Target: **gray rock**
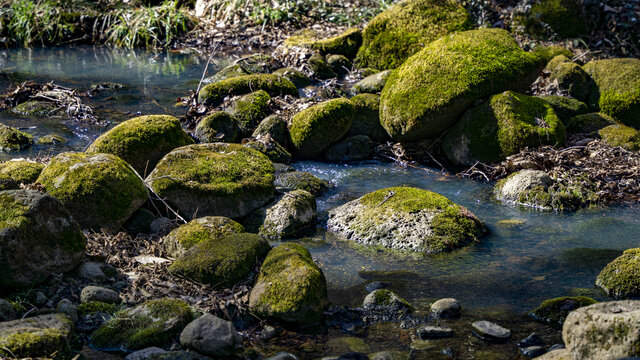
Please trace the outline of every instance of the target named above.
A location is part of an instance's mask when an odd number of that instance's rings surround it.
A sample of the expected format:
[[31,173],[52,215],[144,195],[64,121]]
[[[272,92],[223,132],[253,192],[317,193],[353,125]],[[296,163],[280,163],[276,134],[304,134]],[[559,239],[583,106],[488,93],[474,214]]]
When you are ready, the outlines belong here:
[[75,323],[78,321],[78,317],[77,308],[70,300],[66,299],[62,299],[58,304],[56,308],[57,312],[65,314]]
[[378,93],[382,91],[382,89],[386,83],[387,78],[391,74],[392,70],[386,70],[381,72],[371,75],[361,80],[355,84],[354,88],[356,93]]
[[140,350],[136,351],[128,355],[123,359],[126,360],[145,360],[149,359],[152,355],[160,354],[164,354],[168,352],[167,351],[157,347],[150,347]]
[[241,337],[235,329],[232,323],[219,318],[211,314],[205,314],[187,325],[180,335],[180,341],[183,346],[193,349],[203,354],[214,356],[224,356],[233,354],[238,348],[242,341]]
[[427,339],[442,338],[449,337],[453,336],[453,329],[445,326],[439,326],[427,325],[417,329],[416,333],[422,340]]
[[559,350],[550,351],[536,358],[536,360],[574,360],[571,355],[571,353],[566,349],[557,349]]
[[289,145],[290,141],[290,137],[289,132],[287,126],[287,121],[281,117],[277,115],[271,115],[262,120],[254,131],[251,137],[256,138],[268,135],[275,141],[285,148]]
[[509,339],[511,335],[511,331],[494,323],[487,321],[477,321],[472,324],[474,334],[482,339],[486,340],[497,341],[505,341]]
[[273,356],[266,358],[266,360],[298,360],[298,358],[294,355],[290,353],[284,352],[280,352]]
[[83,288],[81,292],[81,302],[86,303],[92,301],[99,301],[101,302],[117,304],[121,302],[118,292],[111,289],[106,288],[97,286],[88,286]]
[[599,303],[577,309],[570,313],[564,323],[562,336],[566,347],[574,359],[589,360],[612,360],[630,356],[640,355],[640,301],[627,300]]
[[9,321],[14,319],[16,314],[15,315],[15,310],[13,306],[8,301],[4,299],[0,299],[0,322]]
[[[21,358],[24,357],[45,357],[66,347],[72,332],[73,325],[70,319],[64,314],[48,314],[17,320],[0,323],[0,359],[4,356]],[[14,341],[17,336],[28,337],[30,341],[27,343]]]
[[432,314],[439,318],[458,318],[461,313],[461,306],[459,302],[455,299],[451,298],[446,298],[438,300],[431,305],[430,310]]
[[34,190],[10,190],[0,192],[0,206],[6,211],[2,221],[3,225],[0,231],[0,287],[18,287],[29,286],[42,282],[52,274],[69,271],[79,264],[83,257],[86,245],[86,239],[79,226],[56,198]]
[[274,184],[280,190],[305,190],[317,197],[327,190],[328,186],[327,182],[319,178],[308,172],[296,171],[290,171],[277,174]]
[[496,196],[499,201],[510,203],[516,203],[529,206],[544,206],[544,204],[535,204],[531,201],[526,200],[529,194],[533,195],[532,191],[536,191],[540,190],[545,191],[554,183],[553,179],[543,171],[529,169],[525,169],[511,175],[496,186]]
[[316,199],[312,194],[304,190],[295,190],[284,195],[282,199],[273,206],[267,209],[265,219],[260,233],[270,238],[276,239],[293,236],[311,228],[315,224],[316,216]]
[[407,302],[403,299],[394,293],[388,290],[384,289],[380,289],[372,292],[366,296],[363,302],[363,307],[367,308],[371,308],[373,306],[378,306],[391,307],[399,309],[405,309],[411,311],[413,310],[412,306]]
[[41,291],[37,291],[35,295],[35,304],[41,306],[46,304],[48,300],[47,296]]
[[158,234],[167,231],[171,228],[172,223],[170,219],[165,217],[161,217],[152,221],[150,225],[150,233],[153,234]]
[[540,345],[536,346],[532,346],[526,347],[520,349],[522,354],[525,356],[532,358],[537,357],[546,353],[546,348],[545,350],[544,346],[538,346]]
[[80,264],[76,269],[77,274],[82,278],[94,282],[101,282],[106,280],[107,278],[103,271],[100,263],[91,261],[87,261]]

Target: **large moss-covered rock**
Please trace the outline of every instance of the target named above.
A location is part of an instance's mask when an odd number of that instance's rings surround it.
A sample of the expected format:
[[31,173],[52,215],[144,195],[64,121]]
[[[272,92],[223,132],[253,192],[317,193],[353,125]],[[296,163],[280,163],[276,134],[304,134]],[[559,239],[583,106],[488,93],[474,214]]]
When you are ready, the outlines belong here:
[[296,171],[292,171],[290,172],[285,172],[278,174],[274,183],[276,187],[282,190],[286,190],[290,191],[295,190],[304,190],[309,192],[315,196],[318,196],[327,190],[328,186],[327,182],[319,178],[308,172]]
[[33,137],[29,134],[23,132],[15,128],[0,124],[0,151],[16,151],[21,150],[28,147],[32,145],[33,141]]
[[337,36],[326,39],[320,39],[318,33],[312,30],[306,30],[285,40],[285,45],[290,47],[292,46],[296,46],[320,51],[323,55],[332,54],[342,55],[350,59],[354,58],[362,42],[362,33],[360,29],[352,28]]
[[456,31],[467,30],[471,28],[470,15],[458,2],[450,0],[405,0],[376,16],[363,31],[363,44],[358,52],[357,59],[361,67],[371,67],[379,69],[390,69],[398,67],[410,56],[421,50],[424,46],[441,37]]
[[627,125],[640,128],[640,59],[630,58],[613,59],[592,61],[583,66],[584,71],[595,81],[590,93],[589,104],[593,109],[611,116]]
[[0,164],[0,190],[18,189],[21,184],[30,184],[36,181],[44,166],[43,164],[31,161],[21,160],[16,160],[12,161],[8,161]]
[[201,218],[195,219],[171,231],[163,240],[163,245],[167,253],[174,258],[178,258],[195,245],[206,240],[217,241],[229,235],[244,232],[244,227],[238,223],[228,218],[217,216],[207,216]]
[[253,268],[256,262],[264,258],[270,248],[269,244],[258,235],[247,233],[240,234],[233,234],[219,238],[210,237],[202,240],[188,250],[168,268],[170,273],[182,275],[197,282],[218,287],[231,287],[246,277]]
[[619,124],[611,117],[602,113],[589,113],[587,114],[583,114],[572,117],[567,121],[565,122],[566,126],[566,130],[568,134],[573,134],[577,133],[590,134],[608,126]]
[[352,68],[352,64],[345,56],[341,55],[331,55],[327,57],[327,62],[333,71],[339,76],[343,76],[350,72]]
[[284,147],[274,140],[268,136],[260,137],[247,141],[242,145],[255,150],[265,155],[272,161],[275,163],[288,164],[291,162],[292,156]]
[[290,237],[294,236],[304,231],[309,230],[315,225],[316,215],[316,199],[312,194],[304,190],[295,190],[285,194],[277,203],[266,210],[266,215],[260,233],[270,238],[275,239]]
[[177,118],[165,115],[149,115],[135,118],[125,121],[98,137],[86,151],[90,153],[107,153],[115,155],[128,162],[139,174],[144,175],[152,170],[160,159],[170,151],[178,147],[194,143],[192,139],[182,128]]
[[243,134],[247,134],[254,130],[261,120],[267,116],[269,112],[269,102],[271,98],[267,92],[263,90],[259,90],[250,94],[245,95],[235,101],[227,111],[236,118],[240,129]]
[[71,338],[73,328],[73,324],[70,318],[62,314],[48,314],[0,323],[0,357],[5,358],[47,358],[57,353],[59,354],[66,349]]
[[461,114],[478,99],[507,90],[524,91],[538,75],[545,61],[541,56],[523,51],[507,31],[498,29],[482,29],[462,32],[442,38],[433,42],[408,60],[390,75],[381,95],[380,111],[381,123],[391,137],[397,140],[410,141],[437,136],[455,124]]
[[565,140],[565,128],[553,109],[547,102],[541,99],[508,91],[491,97],[489,101],[466,112],[459,123],[444,138],[442,147],[447,157],[457,165],[471,166],[477,161],[488,163],[500,161],[526,147],[534,147],[545,144],[554,145],[563,145]]
[[548,36],[547,28],[551,30],[557,35],[562,38],[577,37],[588,33],[588,27],[585,18],[578,1],[574,0],[542,0],[533,3],[529,14],[523,20],[526,31],[532,35],[541,36]]
[[350,101],[343,98],[339,98],[324,102],[303,110],[294,116],[291,122],[290,129],[291,141],[297,155],[302,158],[311,158],[319,154],[333,143],[343,137],[348,131],[352,123],[354,112],[354,107]]
[[216,111],[202,119],[196,124],[195,134],[203,143],[220,142],[234,142],[237,140],[240,130],[237,120],[233,116],[226,112],[220,111]]
[[636,151],[640,150],[640,131],[628,126],[619,124],[615,125],[609,125],[599,130],[598,133],[604,143],[613,147],[621,147],[630,151]]
[[260,270],[259,276],[249,298],[249,305],[252,312],[259,316],[282,321],[287,323],[310,324],[319,322],[324,308],[328,305],[326,282],[323,272],[313,261],[311,255],[307,249],[295,243],[284,243],[269,252]]
[[125,161],[111,154],[94,154],[67,152],[55,156],[41,173],[36,181],[43,185],[49,194],[59,199],[83,228],[102,229],[109,231],[117,231],[120,227],[147,199],[147,191],[142,181],[133,171]]
[[495,192],[496,198],[500,201],[508,203],[514,203],[526,206],[543,209],[552,209],[551,196],[548,192],[549,187],[555,182],[548,174],[543,171],[530,169],[526,169],[517,172],[498,182],[495,187]]
[[62,113],[58,107],[55,102],[49,101],[33,100],[23,102],[14,107],[9,110],[13,114],[30,117],[43,117],[47,116],[58,115],[58,116]]
[[483,225],[472,213],[441,195],[425,190],[407,187],[395,187],[375,191],[330,211],[327,227],[341,237],[366,245],[428,253],[436,253],[458,248],[478,239],[486,231]]
[[572,359],[591,360],[608,360],[631,359],[640,355],[640,301],[628,301],[616,301],[599,303],[577,309],[570,313],[565,320],[562,333],[562,337]]
[[581,307],[591,305],[598,302],[593,299],[587,297],[580,296],[576,297],[561,297],[547,300],[528,314],[538,321],[546,323],[551,326],[560,329],[569,313],[574,310]]
[[238,144],[213,143],[190,145],[176,149],[165,156],[158,164],[146,181],[155,192],[165,198],[186,216],[224,216],[232,218],[239,218],[264,205],[274,197],[274,168],[271,161],[263,154]]
[[90,342],[91,346],[99,350],[120,351],[131,351],[153,346],[162,346],[170,339],[177,334],[193,319],[193,315],[188,305],[184,301],[173,299],[161,299],[148,301],[135,307],[119,312],[91,335]]
[[579,115],[585,114],[589,112],[588,108],[586,104],[582,102],[572,98],[554,95],[549,96],[540,97],[551,105],[551,106],[562,122],[566,125],[568,120],[573,117]]
[[562,62],[555,65],[550,75],[549,80],[557,83],[558,88],[572,97],[581,101],[586,101],[589,95],[591,79],[583,69],[577,64],[573,62]]
[[53,273],[59,273],[69,271],[79,264],[83,257],[86,244],[86,240],[80,228],[58,200],[51,196],[34,190],[9,190],[0,192],[0,284],[4,288],[33,285],[45,280]]
[[243,95],[260,90],[264,90],[271,96],[288,95],[297,96],[298,92],[296,86],[290,81],[283,77],[271,74],[253,74],[240,76],[230,78],[207,85],[201,89],[198,95],[198,102],[208,106],[216,106],[220,104],[226,96],[230,96]]
[[290,138],[287,121],[281,117],[277,115],[272,115],[262,120],[255,130],[252,135],[252,137],[256,138],[268,136],[279,144],[286,148],[288,147],[290,142]]
[[601,271],[596,280],[596,285],[604,290],[609,296],[617,298],[623,298],[636,297],[640,296],[640,249],[636,248],[627,250],[619,257],[614,260],[610,263]]
[[347,135],[353,136],[358,135],[364,135],[377,142],[382,142],[388,140],[389,137],[385,130],[380,123],[379,111],[380,97],[377,95],[364,93],[355,96],[350,99],[355,109],[352,124]]
[[564,47],[557,45],[552,45],[548,46],[537,46],[531,51],[541,56],[548,62],[549,62],[553,59],[558,56],[563,56],[569,60],[574,57],[574,53],[568,49]]

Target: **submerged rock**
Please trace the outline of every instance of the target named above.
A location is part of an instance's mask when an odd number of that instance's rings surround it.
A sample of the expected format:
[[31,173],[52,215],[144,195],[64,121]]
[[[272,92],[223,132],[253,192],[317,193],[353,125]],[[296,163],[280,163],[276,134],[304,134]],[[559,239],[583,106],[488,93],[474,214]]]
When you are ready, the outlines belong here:
[[424,0],[405,0],[382,12],[369,22],[363,32],[363,43],[357,54],[357,61],[361,67],[372,67],[380,70],[395,68],[401,65],[405,60],[431,42],[452,32],[470,29],[472,25],[469,13],[457,2],[449,0],[438,1]]
[[401,310],[410,312],[413,311],[413,307],[406,301],[394,293],[388,290],[384,289],[378,289],[368,294],[365,298],[363,302],[363,307],[366,309],[378,308],[378,309],[382,307],[387,308],[391,308],[395,311]]
[[541,56],[523,51],[507,31],[499,29],[483,29],[456,33],[433,42],[407,61],[390,75],[381,95],[380,112],[380,119],[383,126],[394,140],[413,141],[436,137],[456,123],[463,112],[477,100],[506,90],[525,91],[537,76],[544,65],[544,60]]
[[368,136],[362,135],[355,135],[344,140],[328,148],[324,153],[324,157],[327,161],[336,162],[348,162],[366,160],[372,158],[374,143]]
[[285,194],[275,205],[266,210],[266,216],[262,227],[260,233],[265,236],[276,239],[282,238],[291,237],[310,229],[315,225],[316,215],[316,199],[312,194],[304,190],[295,190]]
[[231,355],[237,351],[242,342],[242,338],[236,330],[231,322],[219,318],[211,314],[207,313],[187,325],[180,335],[180,343],[184,346],[195,350],[202,354],[210,356],[226,356]]
[[29,134],[23,132],[15,128],[0,124],[0,151],[18,151],[26,148],[31,146],[33,142],[33,137]]
[[569,314],[564,323],[562,336],[567,349],[573,359],[596,360],[614,360],[634,356],[640,356],[640,301],[615,301],[595,304],[577,309]]
[[36,181],[43,185],[49,194],[59,199],[83,228],[98,230],[103,229],[113,232],[117,231],[128,219],[147,199],[147,191],[143,183],[126,162],[112,154],[93,154],[69,152],[56,155],[43,170]]
[[462,308],[460,304],[456,299],[450,298],[446,298],[435,301],[430,307],[430,312],[436,317],[441,319],[452,318],[459,318],[461,314]]
[[326,191],[328,187],[328,183],[325,181],[308,172],[296,171],[291,171],[278,174],[275,180],[275,186],[280,189],[288,191],[299,190],[304,190],[309,192],[315,196],[319,196]]
[[169,267],[169,273],[182,275],[191,280],[216,287],[231,287],[246,277],[251,271],[257,261],[265,257],[270,248],[269,244],[258,235],[247,233],[233,234],[217,239],[207,238],[194,245],[188,250]]
[[551,326],[560,329],[569,313],[574,310],[581,307],[591,305],[598,302],[590,298],[581,296],[579,297],[562,297],[546,300],[538,307],[529,313],[530,316],[539,321],[546,323]]
[[291,121],[290,130],[292,144],[295,149],[296,155],[302,158],[312,158],[320,153],[347,133],[352,123],[354,112],[354,107],[350,101],[346,99],[340,98],[324,102],[303,110],[294,116]]
[[444,326],[440,326],[426,325],[418,328],[416,332],[418,336],[422,339],[433,339],[444,338],[453,336],[454,331],[449,327]]
[[115,155],[127,162],[142,176],[151,171],[162,157],[175,148],[194,143],[192,139],[182,128],[177,118],[165,115],[149,115],[134,118],[121,123],[97,138],[86,151],[90,153],[107,153]]
[[163,243],[164,248],[168,255],[178,259],[188,250],[199,243],[206,240],[215,242],[229,235],[240,233],[244,233],[244,227],[238,223],[228,218],[216,216],[208,216],[193,220],[173,230],[164,238]]
[[224,216],[232,218],[239,218],[262,206],[272,199],[274,194],[274,168],[271,161],[263,154],[238,144],[212,143],[185,146],[174,150],[162,159],[146,181],[157,194],[165,198],[186,216],[191,217],[195,214],[202,216]]
[[477,321],[472,324],[474,334],[482,339],[492,341],[504,342],[508,340],[511,335],[511,331],[497,324],[487,321]]
[[0,164],[0,190],[18,189],[21,184],[30,184],[36,181],[44,166],[43,164],[31,161],[21,160],[11,160]]
[[195,130],[195,135],[202,143],[225,142],[234,142],[237,140],[240,131],[237,120],[233,116],[226,112],[216,111],[202,119],[197,124]]
[[71,338],[73,328],[73,324],[70,318],[63,314],[48,314],[17,320],[0,323],[0,357],[15,358],[38,357],[47,357],[57,352],[61,352],[65,350]]
[[565,128],[553,109],[545,100],[508,91],[501,94],[492,96],[490,100],[479,106],[468,110],[456,126],[444,137],[442,148],[447,158],[457,165],[472,166],[478,161],[488,163],[501,161],[527,147],[536,147],[542,145],[562,145],[565,141]]
[[14,114],[29,117],[33,117],[58,116],[65,112],[59,110],[55,102],[49,101],[32,100],[23,102],[14,107],[8,111]]
[[225,97],[229,96],[242,95],[260,90],[264,90],[271,96],[289,95],[294,96],[298,96],[298,92],[296,86],[291,82],[285,78],[271,74],[253,74],[233,77],[207,85],[201,89],[198,95],[198,102],[207,106],[217,106],[221,104]]
[[43,281],[54,273],[60,273],[69,271],[79,264],[84,256],[86,244],[86,239],[79,226],[57,199],[49,195],[33,190],[9,190],[0,192],[0,267],[0,284],[4,287],[8,288],[34,285]]
[[622,255],[615,259],[610,263],[601,271],[596,280],[596,285],[604,290],[609,296],[617,298],[627,298],[640,296],[640,248],[626,250]]
[[177,334],[192,320],[193,316],[189,306],[182,300],[166,299],[148,301],[142,304],[118,313],[91,335],[90,342],[91,346],[99,350],[120,351],[128,351],[137,350],[152,346],[160,346]]
[[368,245],[430,253],[435,253],[455,249],[476,240],[485,230],[483,225],[472,213],[441,195],[421,189],[405,187],[396,187],[375,191],[330,211],[327,227],[341,237]]
[[314,324],[320,321],[322,313],[328,302],[326,281],[322,271],[313,261],[311,255],[307,249],[295,243],[283,243],[269,252],[260,270],[259,276],[249,298],[249,305],[252,312],[259,316],[289,323],[298,324]]
[[325,353],[327,354],[342,355],[352,353],[367,353],[372,350],[371,346],[366,343],[364,339],[357,337],[349,336],[344,337],[339,337],[331,339],[325,344]]

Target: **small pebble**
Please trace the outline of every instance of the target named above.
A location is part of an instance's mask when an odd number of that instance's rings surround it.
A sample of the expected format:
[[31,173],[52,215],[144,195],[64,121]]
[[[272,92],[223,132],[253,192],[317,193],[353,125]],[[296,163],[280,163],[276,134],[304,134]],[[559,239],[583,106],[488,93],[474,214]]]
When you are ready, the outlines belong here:
[[487,321],[477,321],[472,324],[473,330],[474,335],[484,340],[497,341],[504,341],[508,340],[511,335],[511,331],[497,324]]
[[81,292],[81,302],[86,303],[92,301],[101,301],[101,302],[117,304],[121,302],[118,292],[107,288],[96,286],[88,286],[83,288]]

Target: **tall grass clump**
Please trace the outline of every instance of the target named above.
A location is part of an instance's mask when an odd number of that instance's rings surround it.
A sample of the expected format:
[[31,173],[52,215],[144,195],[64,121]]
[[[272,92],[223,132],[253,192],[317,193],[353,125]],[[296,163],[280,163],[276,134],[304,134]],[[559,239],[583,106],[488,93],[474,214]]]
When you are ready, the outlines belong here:
[[16,0],[11,2],[9,6],[2,9],[2,16],[6,27],[4,30],[8,36],[16,43],[28,47],[39,45],[43,46],[48,44],[52,44],[64,37],[65,31],[69,31],[61,20],[61,16],[53,1],[47,0],[34,1],[32,0]]

